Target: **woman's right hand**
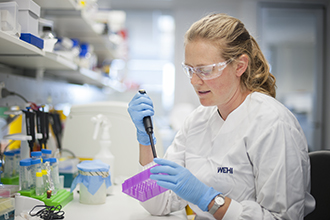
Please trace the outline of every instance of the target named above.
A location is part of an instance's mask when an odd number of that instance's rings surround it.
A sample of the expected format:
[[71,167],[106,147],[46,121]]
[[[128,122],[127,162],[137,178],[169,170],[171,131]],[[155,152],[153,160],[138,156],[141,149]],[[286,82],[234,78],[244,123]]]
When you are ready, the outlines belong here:
[[[143,122],[143,118],[147,116],[151,116],[150,117],[154,115],[153,103],[149,96],[146,93],[142,94],[139,91],[133,98],[130,102],[128,107],[128,111],[133,122],[134,123],[137,130],[137,138],[140,144],[145,145],[150,145],[150,140],[148,135],[145,130],[145,128]],[[152,138],[154,138],[154,142],[156,142],[155,137]]]

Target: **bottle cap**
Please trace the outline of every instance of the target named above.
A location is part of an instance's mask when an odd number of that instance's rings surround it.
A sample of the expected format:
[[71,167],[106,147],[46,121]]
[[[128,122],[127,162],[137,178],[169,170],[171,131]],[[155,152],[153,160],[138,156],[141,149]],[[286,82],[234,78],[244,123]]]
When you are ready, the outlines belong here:
[[31,164],[31,158],[27,158],[20,161],[20,166],[30,166]]
[[42,154],[51,154],[52,152],[52,151],[47,149],[43,149],[41,150]]
[[39,159],[32,159],[31,162],[32,165],[36,164],[40,164],[41,163],[41,159],[37,158]]
[[15,155],[15,151],[6,151],[5,150],[4,155],[9,156],[14,156]]
[[40,151],[34,151],[32,152],[31,153],[31,157],[38,157],[42,156],[42,152]]
[[49,158],[49,162],[52,164],[56,163],[57,161],[57,159],[55,158]]

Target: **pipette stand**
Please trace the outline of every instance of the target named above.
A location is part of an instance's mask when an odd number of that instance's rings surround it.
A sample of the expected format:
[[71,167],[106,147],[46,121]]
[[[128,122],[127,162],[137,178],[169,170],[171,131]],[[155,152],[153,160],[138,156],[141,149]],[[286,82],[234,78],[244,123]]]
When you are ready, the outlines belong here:
[[28,190],[23,190],[19,191],[20,194],[24,196],[26,196],[37,199],[42,201],[48,206],[55,206],[60,205],[63,207],[71,201],[73,200],[73,193],[68,192],[66,189],[62,189],[58,191],[55,195],[53,195],[49,198],[47,198],[47,196],[46,192],[40,196],[37,196],[35,193],[35,189],[27,191]]

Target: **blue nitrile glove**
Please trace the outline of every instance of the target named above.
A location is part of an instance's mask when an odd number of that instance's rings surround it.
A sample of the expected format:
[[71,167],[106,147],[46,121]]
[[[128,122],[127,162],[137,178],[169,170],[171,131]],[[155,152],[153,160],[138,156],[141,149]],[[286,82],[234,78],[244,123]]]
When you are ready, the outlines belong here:
[[[154,161],[155,163],[162,165],[151,168],[150,172],[155,174],[149,176],[151,179],[156,180],[158,185],[171,190],[183,199],[196,205],[203,211],[208,211],[208,206],[214,197],[221,193],[206,185],[199,180],[187,169],[171,161],[159,158],[155,158]],[[169,174],[167,175],[162,175],[162,173]],[[156,174],[161,173],[158,175]]]
[[[145,130],[145,128],[143,122],[143,118],[147,116],[153,116],[154,114],[153,103],[152,101],[147,94],[141,94],[138,92],[133,98],[129,104],[128,109],[128,111],[133,122],[134,123],[137,130],[137,138],[139,143],[143,145],[150,145],[150,140],[148,135]],[[156,143],[156,139],[153,134],[153,138],[155,144]]]

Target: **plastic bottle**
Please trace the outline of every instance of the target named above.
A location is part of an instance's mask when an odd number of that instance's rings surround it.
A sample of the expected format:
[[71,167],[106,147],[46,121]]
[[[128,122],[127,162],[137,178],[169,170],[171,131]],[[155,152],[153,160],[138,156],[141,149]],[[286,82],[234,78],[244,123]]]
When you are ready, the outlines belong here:
[[43,169],[42,168],[42,173],[41,171],[43,180],[44,191],[47,191],[48,190],[49,182],[48,184],[47,170]]
[[39,158],[37,159],[32,159],[31,162],[31,175],[33,179],[32,186],[30,187],[34,188],[36,185],[36,174],[37,172],[41,172],[41,159]]
[[29,158],[27,158],[20,161],[20,167],[19,182],[20,190],[30,190],[32,180],[31,182],[31,159]]
[[14,172],[15,170],[15,175],[19,175],[19,168],[20,170],[19,166],[20,168],[19,164],[21,159],[20,156],[20,149],[16,149],[18,150],[15,150],[15,162],[14,167],[15,165]]
[[41,38],[46,39],[52,39],[56,38],[54,33],[52,31],[52,27],[48,26],[44,26],[43,28],[43,32],[41,36]]
[[14,158],[15,160],[15,152],[13,151],[5,151],[4,153],[5,157],[4,170],[4,177],[9,178],[13,177],[14,169],[15,169],[15,165],[14,162],[15,164]]
[[47,149],[43,149],[41,150],[42,154],[42,157],[43,159],[48,158],[50,158],[52,153],[52,151]]
[[31,158],[34,159],[41,159],[42,155],[42,152],[40,151],[35,151],[31,152]]
[[2,184],[1,179],[1,175],[3,171],[2,170],[2,161],[0,159],[0,184]]
[[51,178],[53,182],[54,187],[53,194],[56,194],[60,188],[59,176],[59,172],[57,160],[56,158],[49,158],[50,164],[51,174]]
[[36,187],[35,191],[37,196],[40,196],[44,194],[45,190],[43,179],[43,176],[41,172],[36,172]]
[[113,189],[114,179],[114,164],[115,158],[111,152],[110,151],[111,142],[110,137],[110,132],[109,130],[110,126],[107,117],[101,114],[100,114],[95,117],[92,118],[93,121],[96,122],[95,130],[94,132],[93,139],[97,139],[98,134],[100,129],[101,131],[101,136],[99,141],[100,147],[100,151],[95,155],[94,159],[96,159],[100,160],[104,163],[110,165],[110,170],[111,180],[112,186],[108,187],[107,190],[107,194],[108,194],[112,193]]

